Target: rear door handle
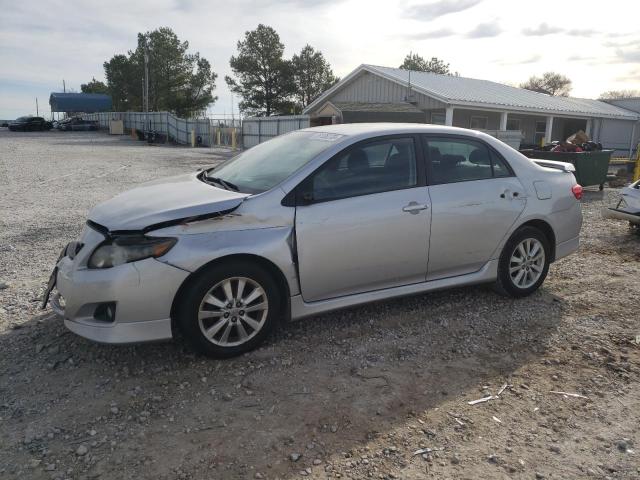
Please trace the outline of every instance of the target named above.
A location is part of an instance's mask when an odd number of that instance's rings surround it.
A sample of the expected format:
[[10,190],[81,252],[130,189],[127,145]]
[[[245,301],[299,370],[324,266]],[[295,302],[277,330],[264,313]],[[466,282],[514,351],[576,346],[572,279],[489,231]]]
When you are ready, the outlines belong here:
[[510,198],[510,199],[519,197],[520,193],[516,191],[512,192],[508,189],[506,189],[500,194],[500,198]]
[[429,208],[428,205],[424,204],[419,204],[416,202],[412,201],[402,209],[405,213],[406,212],[413,214],[417,214],[421,211]]

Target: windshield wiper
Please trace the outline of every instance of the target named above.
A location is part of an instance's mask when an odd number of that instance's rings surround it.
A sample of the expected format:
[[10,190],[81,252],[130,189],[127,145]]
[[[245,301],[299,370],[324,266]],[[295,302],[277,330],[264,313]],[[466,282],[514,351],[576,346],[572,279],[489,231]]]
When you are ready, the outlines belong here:
[[235,192],[239,191],[239,187],[232,183],[228,181],[224,180],[219,177],[210,176],[205,172],[203,176],[204,178],[205,179],[211,181],[220,185],[224,188],[228,190],[237,191]]

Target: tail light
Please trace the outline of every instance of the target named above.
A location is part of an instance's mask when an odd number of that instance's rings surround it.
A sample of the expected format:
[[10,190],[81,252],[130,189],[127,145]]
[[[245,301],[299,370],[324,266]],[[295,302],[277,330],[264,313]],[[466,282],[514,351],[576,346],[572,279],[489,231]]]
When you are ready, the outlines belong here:
[[583,194],[583,188],[581,185],[577,184],[571,188],[571,190],[574,196],[577,200],[580,200],[582,198]]

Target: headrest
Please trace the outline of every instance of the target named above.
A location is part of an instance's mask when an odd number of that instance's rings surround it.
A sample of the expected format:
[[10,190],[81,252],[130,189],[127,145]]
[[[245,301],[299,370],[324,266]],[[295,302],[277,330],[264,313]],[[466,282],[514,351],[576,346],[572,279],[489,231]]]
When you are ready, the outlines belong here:
[[347,168],[352,172],[356,173],[360,172],[365,171],[369,168],[368,158],[366,153],[361,149],[354,149],[349,155],[347,162]]
[[471,152],[469,156],[469,162],[476,164],[485,165],[490,165],[490,159],[487,150],[483,148],[479,148]]
[[436,147],[429,147],[429,156],[431,161],[439,162],[440,161],[442,156],[440,150]]
[[461,162],[464,158],[459,155],[446,154],[441,156],[440,165],[441,169],[451,169],[455,168],[457,164]]

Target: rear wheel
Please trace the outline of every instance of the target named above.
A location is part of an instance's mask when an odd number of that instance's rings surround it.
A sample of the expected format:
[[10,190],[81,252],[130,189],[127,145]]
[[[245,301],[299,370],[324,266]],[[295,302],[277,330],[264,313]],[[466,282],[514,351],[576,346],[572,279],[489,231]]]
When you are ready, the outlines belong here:
[[544,281],[548,272],[550,261],[550,249],[547,237],[539,229],[529,226],[525,226],[517,230],[506,243],[499,260],[498,271],[498,276],[495,287],[498,292],[506,296],[517,297],[527,296],[537,290]]
[[280,296],[277,287],[270,274],[262,268],[249,262],[243,261],[214,266],[198,275],[185,290],[178,309],[178,325],[189,343],[199,352],[209,356],[221,358],[235,356],[250,351],[262,343],[274,326],[280,313]]

